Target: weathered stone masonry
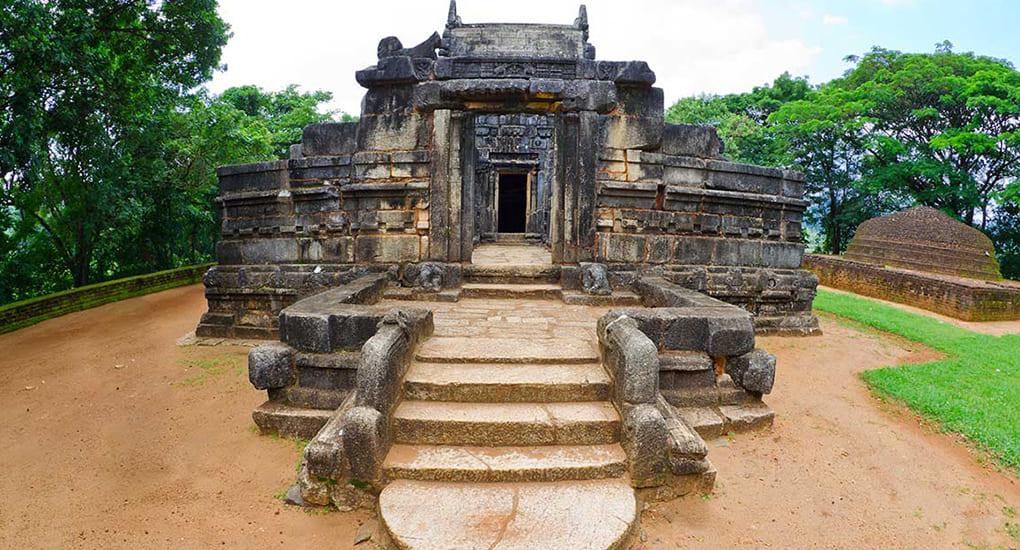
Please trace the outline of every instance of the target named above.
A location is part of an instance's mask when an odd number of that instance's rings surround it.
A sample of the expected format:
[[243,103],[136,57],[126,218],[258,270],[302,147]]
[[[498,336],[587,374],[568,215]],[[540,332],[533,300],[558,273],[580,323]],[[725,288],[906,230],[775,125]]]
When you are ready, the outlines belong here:
[[859,226],[845,254],[838,256],[812,254],[805,258],[805,267],[815,273],[823,284],[865,295],[913,305],[967,321],[986,321],[1020,319],[1020,283],[1001,279],[992,241],[979,230],[964,224],[933,208],[917,206],[900,212],[867,220]]
[[805,333],[818,330],[809,310],[817,279],[802,269],[803,176],[796,173],[727,162],[714,129],[664,124],[663,94],[646,62],[596,61],[584,16],[571,25],[473,25],[451,20],[442,38],[437,34],[412,49],[391,37],[380,42],[378,62],[355,76],[366,91],[359,122],[310,125],[289,159],[219,169],[223,226],[217,253],[219,264],[205,278],[209,308],[198,329],[199,335],[270,337],[278,335],[278,312],[299,298],[351,281],[368,272],[389,272],[393,280],[415,281],[401,274],[428,260],[433,281],[447,288],[459,286],[459,266],[470,263],[474,245],[495,238],[499,177],[513,172],[527,178],[526,238],[550,245],[555,265],[563,266],[563,287],[576,287],[577,262],[606,263],[614,282],[628,284],[641,275],[653,275],[741,306],[753,314],[758,331]]
[[280,337],[249,352],[249,379],[269,397],[252,415],[260,430],[309,438],[297,482],[286,498],[297,504],[375,507],[393,547],[625,548],[637,533],[640,503],[711,491],[716,475],[704,438],[771,425],[774,414],[761,400],[774,387],[775,357],[755,347],[755,330],[806,334],[818,328],[810,308],[817,280],[801,268],[802,179],[800,174],[729,163],[712,129],[663,124],[663,95],[646,63],[595,61],[583,6],[574,25],[463,24],[452,2],[446,32],[409,49],[392,37],[380,41],[377,64],[356,74],[367,90],[359,123],[310,125],[288,160],[220,170],[225,235],[218,251],[221,264],[205,278],[210,306],[198,333]]

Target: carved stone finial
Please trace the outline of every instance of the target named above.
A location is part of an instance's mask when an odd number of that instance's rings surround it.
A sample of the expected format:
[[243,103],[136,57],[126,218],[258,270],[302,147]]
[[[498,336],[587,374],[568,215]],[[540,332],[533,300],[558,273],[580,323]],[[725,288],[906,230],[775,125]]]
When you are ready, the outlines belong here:
[[578,16],[575,20],[574,24],[578,29],[583,30],[587,30],[589,26],[587,12],[585,3],[579,6],[579,12]]
[[457,15],[456,0],[451,0],[450,3],[446,28],[452,28],[460,26],[462,22],[461,18]]
[[587,40],[589,35],[588,31],[589,27],[586,5],[581,4],[579,8],[579,12],[577,17],[574,22],[574,26],[580,30],[582,30],[584,39]]
[[398,54],[403,48],[401,41],[396,36],[390,36],[381,39],[377,47],[377,55],[378,59],[383,59],[388,57],[392,57]]

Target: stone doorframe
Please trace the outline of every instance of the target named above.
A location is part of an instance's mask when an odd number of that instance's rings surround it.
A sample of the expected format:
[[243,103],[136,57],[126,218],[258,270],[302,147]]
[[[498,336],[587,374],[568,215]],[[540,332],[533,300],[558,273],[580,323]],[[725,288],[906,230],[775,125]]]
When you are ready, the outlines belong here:
[[[594,257],[595,239],[596,177],[599,134],[598,114],[591,110],[556,115],[553,140],[554,168],[550,176],[551,202],[550,206],[549,233],[553,264],[569,264],[590,260]],[[473,249],[476,242],[475,203],[476,172],[474,148],[474,112],[440,109],[433,112],[430,204],[429,259],[434,261],[470,263]]]

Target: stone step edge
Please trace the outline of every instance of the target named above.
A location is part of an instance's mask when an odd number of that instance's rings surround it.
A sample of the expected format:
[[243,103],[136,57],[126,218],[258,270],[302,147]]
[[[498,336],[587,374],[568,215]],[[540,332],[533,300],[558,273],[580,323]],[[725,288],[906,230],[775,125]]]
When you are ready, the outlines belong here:
[[[522,446],[490,447],[442,445],[412,445],[399,443],[392,446],[383,464],[383,472],[388,480],[405,479],[428,481],[450,481],[487,483],[510,482],[538,482],[619,478],[627,474],[627,456],[619,444]],[[417,450],[444,453],[451,456],[446,460],[442,457],[428,457],[424,459],[403,460],[400,454]],[[547,455],[539,456],[515,464],[514,454],[529,454]],[[455,464],[457,460],[465,460],[467,464]],[[562,452],[567,456],[556,456]]]
[[507,299],[520,298],[543,299],[562,299],[562,289],[556,284],[504,283],[464,283],[461,288],[461,298],[502,298]]
[[[415,445],[483,446],[490,447],[517,446],[610,444],[619,442],[622,423],[614,407],[611,418],[554,419],[547,411],[545,418],[532,417],[521,420],[508,420],[508,408],[532,405],[541,408],[548,406],[568,407],[572,404],[590,406],[592,402],[548,403],[498,403],[418,401],[403,401],[394,412],[392,419],[394,442]],[[485,413],[476,418],[462,420],[443,416],[444,404],[453,404],[464,409],[488,409]],[[426,410],[433,409],[433,414],[428,416],[407,415],[407,408],[417,407]]]
[[592,363],[592,358],[588,357],[565,358],[559,357],[521,357],[517,358],[497,357],[490,358],[480,357],[444,357],[415,354],[415,360],[422,362],[448,364],[484,364],[549,365],[561,364],[570,365],[580,365]]
[[[504,402],[577,402],[606,401],[610,399],[611,380],[599,363],[553,365],[481,363],[448,363],[414,362],[405,376],[403,387],[404,399],[424,401],[479,402],[493,403]],[[487,375],[484,379],[457,379],[457,372],[451,372],[445,379],[440,371],[445,369],[452,371],[463,369]],[[555,373],[556,368],[567,371],[561,379],[550,378],[541,374]]]
[[[456,547],[492,548],[501,543],[517,548],[578,548],[621,550],[632,547],[637,538],[640,506],[628,477],[601,480],[475,484],[428,481],[399,480],[387,486],[379,496],[379,516],[389,543],[400,548],[448,548],[455,539]],[[532,509],[536,502],[561,510],[560,521],[553,525],[543,524],[542,518],[549,514]],[[500,491],[508,491],[502,498],[512,498],[514,503],[494,501]],[[478,504],[472,497],[472,492],[478,492]],[[524,511],[518,514],[517,501]],[[495,514],[494,507],[502,513]]]
[[331,409],[317,409],[294,406],[271,400],[267,400],[256,408],[252,414],[252,418],[262,434],[277,434],[284,437],[295,437],[305,439],[312,439],[335,412]]

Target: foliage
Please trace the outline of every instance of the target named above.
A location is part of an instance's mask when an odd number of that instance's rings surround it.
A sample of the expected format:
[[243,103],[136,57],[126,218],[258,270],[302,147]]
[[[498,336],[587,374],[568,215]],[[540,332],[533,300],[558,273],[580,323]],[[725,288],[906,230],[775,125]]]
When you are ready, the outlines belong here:
[[743,94],[692,97],[679,100],[667,113],[667,121],[715,125],[727,146],[727,155],[734,161],[800,169],[807,177],[808,223],[822,230],[821,251],[832,253],[843,252],[859,222],[918,203],[939,208],[961,220],[989,232],[995,242],[1005,276],[1020,277],[1017,177],[1020,173],[1020,73],[1007,61],[952,51],[952,44],[940,43],[933,54],[909,54],[877,48],[861,57],[849,57],[854,66],[842,77],[817,87],[785,74],[771,84]]
[[942,43],[934,54],[910,54],[876,48],[858,60],[853,70],[834,84],[846,90],[855,103],[853,117],[869,126],[863,183],[868,190],[887,190],[900,193],[918,203],[942,209],[970,224],[977,222],[984,228],[988,221],[988,210],[1020,171],[1020,74],[1006,61],[951,51],[951,44]]
[[996,244],[999,263],[1001,272],[1007,277],[1020,279],[1020,201],[1015,196],[1003,202],[1002,207],[996,211],[995,215],[987,229],[989,235]]
[[974,333],[927,316],[912,313],[872,300],[848,294],[821,290],[813,303],[815,309],[828,312],[925,345],[946,354],[946,359],[927,363],[883,368],[866,372],[861,376],[876,391],[902,401],[922,415],[937,422],[946,430],[961,433],[997,456],[1003,463],[1020,473],[1020,392],[1015,391],[1020,385],[1020,334],[993,336]]
[[[0,97],[4,98],[0,118],[0,172],[3,176],[2,208],[7,216],[3,249],[27,259],[56,256],[50,267],[79,286],[98,279],[98,275],[117,267],[114,251],[105,251],[105,244],[118,237],[126,242],[137,236],[144,207],[143,190],[155,159],[146,152],[159,142],[149,129],[160,124],[160,114],[172,110],[186,91],[209,79],[219,62],[220,51],[227,38],[227,27],[216,13],[214,0],[177,0],[157,4],[138,1],[62,0],[42,3],[29,0],[12,0],[1,11],[3,35],[0,45]],[[5,301],[15,297],[5,286]]]
[[770,85],[756,87],[749,93],[720,96],[704,95],[681,99],[666,111],[666,121],[672,123],[694,124],[715,126],[726,147],[726,155],[734,161],[771,166],[780,166],[788,164],[789,160],[784,144],[776,139],[768,130],[766,123],[768,117],[785,103],[803,99],[809,94],[811,89],[806,79],[793,77],[785,72]]
[[332,99],[331,92],[319,91],[304,93],[299,92],[296,85],[291,85],[278,93],[268,93],[255,86],[249,85],[228,89],[220,96],[221,100],[231,105],[249,117],[264,120],[274,152],[279,159],[288,156],[290,145],[301,141],[302,129],[307,125],[333,119],[334,112],[323,113],[318,110],[319,105]]
[[810,203],[807,212],[808,222],[820,226],[823,234],[820,251],[839,254],[847,247],[857,226],[862,222],[876,215],[895,209],[900,204],[895,195],[881,189],[866,191],[859,184],[862,173],[864,152],[862,144],[867,137],[868,126],[853,116],[857,105],[854,99],[833,83],[814,90],[803,99],[787,103],[778,108],[767,120],[769,134],[782,145],[788,156],[789,165],[804,171],[806,178],[805,196]]
[[333,113],[319,111],[320,105],[332,97],[326,92],[300,93],[294,85],[280,92],[267,92],[251,86],[232,89],[215,98],[198,87],[219,67],[220,51],[228,36],[226,24],[218,17],[214,0],[175,0],[163,2],[58,0],[51,2],[13,0],[0,7],[0,170],[3,192],[0,202],[0,304],[99,281],[210,260],[218,233],[215,168],[220,165],[255,161],[285,155],[305,124],[332,119]]

